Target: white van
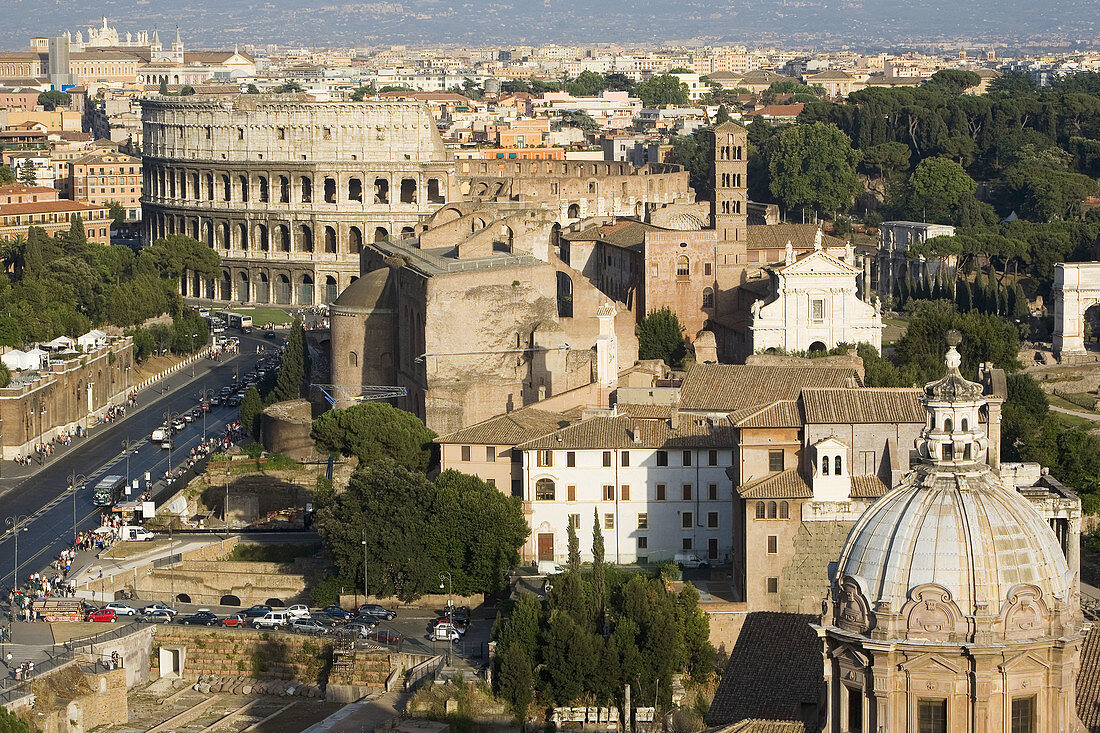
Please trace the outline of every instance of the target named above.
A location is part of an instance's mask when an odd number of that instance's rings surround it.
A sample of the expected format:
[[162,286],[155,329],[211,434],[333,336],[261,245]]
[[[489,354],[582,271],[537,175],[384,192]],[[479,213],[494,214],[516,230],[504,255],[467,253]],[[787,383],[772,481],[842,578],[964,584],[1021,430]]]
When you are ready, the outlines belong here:
[[139,526],[127,526],[122,527],[122,540],[139,541],[147,541],[155,539],[155,535],[144,528]]
[[285,611],[270,611],[263,616],[255,619],[252,623],[255,628],[280,628],[286,626],[291,620],[290,615]]
[[553,561],[541,560],[537,564],[537,573],[540,575],[558,575],[565,572],[563,567]]
[[304,604],[296,604],[287,608],[286,612],[290,618],[294,619],[301,618],[307,618],[311,616],[309,608]]
[[674,562],[682,568],[694,568],[707,567],[709,563],[692,553],[679,553],[675,555]]
[[167,439],[170,439],[171,431],[169,427],[163,426],[152,431],[151,438],[152,442],[159,443]]

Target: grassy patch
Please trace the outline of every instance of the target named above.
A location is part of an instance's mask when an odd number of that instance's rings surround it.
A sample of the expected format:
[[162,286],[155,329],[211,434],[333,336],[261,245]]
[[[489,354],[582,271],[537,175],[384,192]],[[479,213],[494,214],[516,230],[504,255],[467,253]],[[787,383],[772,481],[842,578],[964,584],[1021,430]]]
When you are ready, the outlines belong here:
[[233,561],[286,563],[293,562],[296,558],[313,556],[319,552],[320,546],[315,543],[269,543],[261,544],[249,543],[247,544],[237,544],[226,559]]
[[[1067,429],[1077,428],[1081,428],[1085,430],[1091,430],[1100,427],[1097,422],[1091,419],[1052,411],[1053,416],[1062,423]],[[1071,403],[1065,403],[1058,406],[1067,406],[1067,409],[1082,410]],[[1050,401],[1052,405],[1058,404],[1059,398],[1051,396]]]
[[232,312],[244,315],[251,315],[253,319],[253,323],[254,327],[263,327],[269,324],[274,324],[280,326],[285,323],[289,323],[293,321],[292,316],[285,310],[267,307],[259,307],[255,308],[235,308]]

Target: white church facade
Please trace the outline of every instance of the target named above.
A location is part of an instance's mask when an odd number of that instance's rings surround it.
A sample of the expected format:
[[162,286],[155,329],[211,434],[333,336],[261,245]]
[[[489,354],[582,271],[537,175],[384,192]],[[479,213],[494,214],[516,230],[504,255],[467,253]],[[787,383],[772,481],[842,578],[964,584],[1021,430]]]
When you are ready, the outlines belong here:
[[767,268],[772,284],[772,295],[765,301],[756,301],[753,306],[750,327],[753,354],[781,351],[788,353],[828,350],[842,343],[867,343],[881,351],[882,318],[876,306],[861,299],[857,287],[857,281],[862,275],[862,270],[853,264],[854,256],[850,247],[842,259],[822,249],[817,249],[796,259],[789,247],[785,262]]

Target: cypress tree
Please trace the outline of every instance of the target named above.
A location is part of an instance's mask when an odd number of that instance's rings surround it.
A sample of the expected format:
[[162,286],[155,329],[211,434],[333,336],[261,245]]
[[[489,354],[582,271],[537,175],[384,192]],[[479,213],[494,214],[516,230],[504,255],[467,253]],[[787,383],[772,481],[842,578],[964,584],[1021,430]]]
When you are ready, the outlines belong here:
[[972,300],[974,308],[982,313],[986,313],[986,291],[983,271],[979,268],[973,284],[972,291],[973,296]]
[[593,600],[598,626],[603,623],[606,598],[606,592],[604,572],[604,558],[605,550],[599,514],[598,510],[594,509],[594,518],[592,548],[593,559],[592,574],[592,582]]
[[569,522],[567,529],[567,540],[568,554],[567,569],[571,572],[576,572],[580,570],[581,564],[579,545],[579,541],[576,530],[572,522]]
[[239,419],[242,425],[256,441],[260,439],[260,414],[263,408],[263,404],[258,391],[254,385],[248,389],[242,399],[239,409]]
[[39,227],[30,227],[23,257],[24,261],[23,278],[32,278],[40,275],[44,264],[43,239],[47,238],[45,230]]
[[1007,316],[1011,314],[1012,312],[1009,307],[1008,300],[1008,288],[1003,287],[999,282],[998,285],[998,293],[997,297],[998,309],[998,315]]
[[1021,285],[1017,283],[1013,286],[1014,298],[1013,315],[1016,319],[1025,320],[1028,318],[1030,311],[1028,299]]
[[956,301],[957,307],[960,313],[966,313],[971,311],[974,307],[971,289],[969,281],[964,279],[957,284],[956,291]]
[[274,387],[265,400],[267,404],[289,400],[298,399],[301,395],[301,388],[305,379],[306,359],[305,354],[304,329],[300,320],[296,319],[293,325],[284,350],[280,366]]

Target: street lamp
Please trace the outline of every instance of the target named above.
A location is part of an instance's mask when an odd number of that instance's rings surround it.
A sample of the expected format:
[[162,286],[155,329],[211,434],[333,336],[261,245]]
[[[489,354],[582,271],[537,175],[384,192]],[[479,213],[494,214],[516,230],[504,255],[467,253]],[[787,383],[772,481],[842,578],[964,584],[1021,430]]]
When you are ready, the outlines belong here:
[[126,437],[121,443],[124,450],[124,454],[126,459],[126,475],[125,477],[127,490],[130,486],[130,455],[134,448],[139,445],[139,441],[134,441]]
[[[195,338],[199,335],[196,333],[190,333],[191,343],[191,356],[194,357],[195,348],[194,346],[195,342]],[[192,359],[191,368],[191,374],[193,378],[195,375],[195,363]]]
[[205,442],[206,436],[206,418],[207,412],[203,405],[208,403],[209,399],[213,397],[215,393],[213,389],[205,388],[199,392],[200,408],[200,412],[202,412],[203,420],[203,439]]
[[366,603],[368,594],[367,581],[367,544],[365,539],[360,542],[363,547],[364,555],[364,603]]
[[[23,524],[29,519],[29,515],[16,515],[5,518],[5,524],[13,529],[15,547],[14,552],[14,575],[12,587],[15,591],[19,589],[19,578],[18,541],[19,533],[27,529]],[[13,639],[9,636],[9,642],[13,644]],[[14,622],[10,630],[14,631]]]
[[[444,587],[444,578],[446,578],[448,594],[446,609],[446,614],[450,628],[448,632],[448,637],[454,633],[453,612],[454,608],[452,599],[453,589],[452,575],[450,571],[443,571],[439,573],[440,585],[441,591]],[[450,638],[448,638],[447,655],[447,663],[449,666],[451,659],[451,651],[452,647]]]
[[169,410],[164,413],[164,418],[168,431],[168,449],[169,453],[168,464],[168,484],[172,485],[172,455],[174,440],[174,434],[175,430],[172,425],[173,421],[180,419],[180,413]]
[[79,488],[87,481],[87,477],[82,474],[77,474],[74,470],[69,477],[69,490],[72,494],[73,500],[73,541],[75,542],[77,534],[77,512],[76,501]]

